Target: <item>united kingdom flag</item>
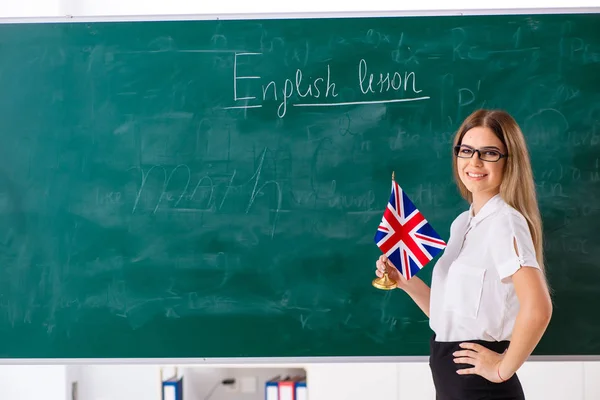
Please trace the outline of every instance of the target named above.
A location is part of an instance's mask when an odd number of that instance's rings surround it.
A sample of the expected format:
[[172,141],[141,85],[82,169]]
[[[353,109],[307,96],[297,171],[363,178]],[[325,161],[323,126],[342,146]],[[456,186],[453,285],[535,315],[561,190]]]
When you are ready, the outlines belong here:
[[377,245],[393,264],[407,280],[416,274],[447,245],[423,216],[396,182],[392,179],[392,189],[389,201],[381,222],[377,230],[374,240]]

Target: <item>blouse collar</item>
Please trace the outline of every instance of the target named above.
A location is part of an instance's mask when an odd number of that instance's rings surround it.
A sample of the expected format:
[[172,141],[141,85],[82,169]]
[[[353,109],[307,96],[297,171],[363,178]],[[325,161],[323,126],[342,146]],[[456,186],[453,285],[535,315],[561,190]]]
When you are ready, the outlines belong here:
[[473,216],[473,204],[470,205],[469,212],[469,226],[472,227],[479,223],[487,217],[493,214],[500,209],[501,209],[504,204],[504,201],[499,193],[487,201],[475,216]]

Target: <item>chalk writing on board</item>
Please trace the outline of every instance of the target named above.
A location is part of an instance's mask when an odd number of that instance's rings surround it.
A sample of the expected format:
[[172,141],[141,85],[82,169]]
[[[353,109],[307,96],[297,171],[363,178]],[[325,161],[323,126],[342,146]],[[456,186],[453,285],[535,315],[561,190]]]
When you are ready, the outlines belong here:
[[[333,77],[333,73],[328,63],[321,76],[307,78],[301,69],[297,69],[293,78],[287,78],[282,82],[268,81],[261,76],[244,72],[245,68],[238,67],[243,58],[245,64],[251,63],[253,58],[262,56],[262,53],[253,53],[249,52],[241,53],[235,52],[232,72],[233,76],[233,105],[223,108],[227,110],[259,108],[263,107],[262,102],[275,100],[278,104],[276,111],[279,118],[283,118],[286,114],[292,97],[295,96],[296,102],[290,105],[297,107],[329,107],[368,104],[393,103],[421,101],[430,99],[419,87],[415,71],[372,72],[366,59],[360,59],[356,68],[356,85],[363,95],[387,94],[404,95],[401,97],[378,99],[360,99],[353,101],[340,101],[338,97],[340,93],[340,88]],[[241,82],[259,80],[267,82],[255,93],[242,95],[239,86]]]

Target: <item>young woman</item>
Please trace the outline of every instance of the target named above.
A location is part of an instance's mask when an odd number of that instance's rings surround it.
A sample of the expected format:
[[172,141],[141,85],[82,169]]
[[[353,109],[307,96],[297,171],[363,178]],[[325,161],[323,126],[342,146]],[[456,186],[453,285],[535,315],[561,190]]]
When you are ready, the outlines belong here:
[[496,110],[479,110],[468,116],[457,132],[454,141],[453,172],[460,192],[470,205],[469,210],[462,213],[452,223],[447,247],[433,269],[431,288],[417,277],[406,280],[384,255],[376,263],[379,278],[386,271],[415,302],[430,319],[430,326],[434,333],[430,345],[430,365],[438,400],[503,399],[524,399],[524,393],[516,372],[531,354],[544,333],[551,318],[552,306],[544,271],[542,247],[542,226],[528,152],[524,137],[516,121],[507,112]]

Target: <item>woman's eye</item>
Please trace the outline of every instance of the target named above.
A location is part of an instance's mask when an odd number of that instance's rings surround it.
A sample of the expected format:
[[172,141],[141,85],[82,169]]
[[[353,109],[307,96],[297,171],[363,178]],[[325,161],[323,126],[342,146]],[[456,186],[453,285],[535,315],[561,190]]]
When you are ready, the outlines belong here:
[[500,154],[496,151],[492,150],[489,150],[484,153],[488,156],[495,157],[499,155]]

